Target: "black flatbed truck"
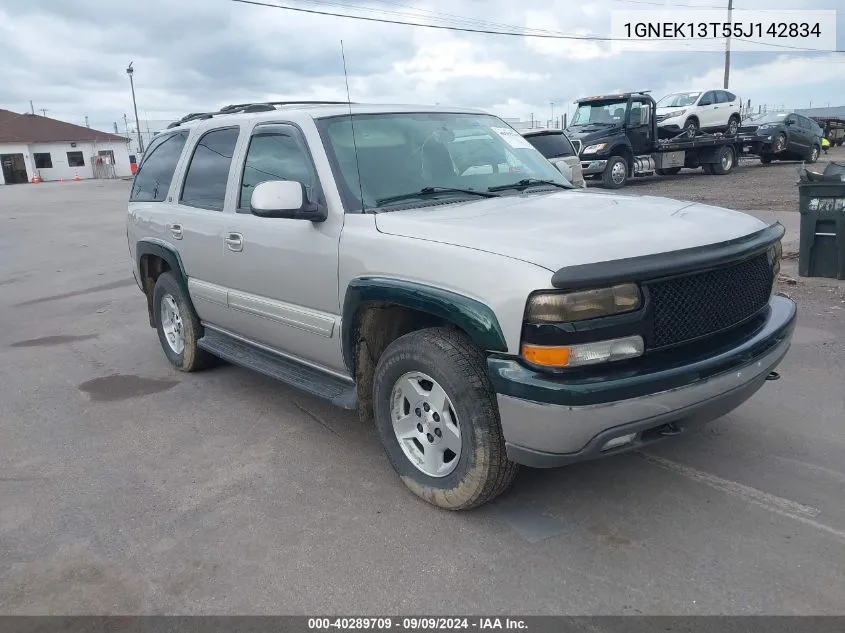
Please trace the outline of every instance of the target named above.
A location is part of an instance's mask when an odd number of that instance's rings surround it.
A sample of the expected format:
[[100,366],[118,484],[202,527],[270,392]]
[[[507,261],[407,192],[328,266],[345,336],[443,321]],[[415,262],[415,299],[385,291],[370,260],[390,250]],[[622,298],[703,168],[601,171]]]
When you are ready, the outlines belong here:
[[[736,165],[740,156],[747,153],[751,139],[741,135],[699,134],[691,138],[686,131],[667,139],[661,139],[657,122],[655,100],[646,92],[633,92],[582,98],[574,102],[579,106],[598,108],[606,120],[593,120],[592,115],[585,123],[575,117],[565,133],[577,145],[584,175],[600,178],[604,187],[615,189],[623,187],[630,178],[658,175],[675,175],[683,168],[702,168],[706,174],[721,175],[729,173]],[[607,116],[612,108],[614,116]]]

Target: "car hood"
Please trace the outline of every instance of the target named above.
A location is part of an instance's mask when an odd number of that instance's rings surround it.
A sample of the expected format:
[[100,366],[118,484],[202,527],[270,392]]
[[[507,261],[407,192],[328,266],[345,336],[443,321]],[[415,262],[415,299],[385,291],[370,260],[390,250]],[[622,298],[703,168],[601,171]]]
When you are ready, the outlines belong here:
[[475,249],[532,263],[552,271],[563,267],[660,253],[716,243],[747,235],[766,227],[765,223],[751,216],[735,211],[700,204],[646,196],[639,197],[583,190],[570,190],[551,193],[537,193],[502,197],[438,206],[382,212],[375,216],[376,227],[382,233]]
[[567,128],[566,133],[571,140],[580,140],[583,148],[598,141],[617,135],[621,131],[621,126],[598,126],[586,125]]
[[689,111],[693,106],[685,106],[683,107],[660,107],[656,108],[655,113],[657,117],[670,114],[677,113],[683,110]]

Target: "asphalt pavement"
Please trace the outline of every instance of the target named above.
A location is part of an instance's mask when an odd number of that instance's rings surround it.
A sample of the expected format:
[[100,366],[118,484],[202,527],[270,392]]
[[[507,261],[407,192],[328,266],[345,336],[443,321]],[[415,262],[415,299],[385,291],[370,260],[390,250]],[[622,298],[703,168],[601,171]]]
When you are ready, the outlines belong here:
[[550,471],[523,469],[511,493],[478,510],[455,514],[429,506],[408,492],[393,473],[371,425],[254,373],[230,365],[191,375],[172,371],[147,320],[144,299],[131,277],[125,231],[127,183],[88,181],[0,187],[0,614],[385,614],[844,614],[845,605],[845,284],[815,280],[783,288],[799,303],[800,319],[793,347],[779,370],[782,375],[740,408],[700,432],[636,453]]

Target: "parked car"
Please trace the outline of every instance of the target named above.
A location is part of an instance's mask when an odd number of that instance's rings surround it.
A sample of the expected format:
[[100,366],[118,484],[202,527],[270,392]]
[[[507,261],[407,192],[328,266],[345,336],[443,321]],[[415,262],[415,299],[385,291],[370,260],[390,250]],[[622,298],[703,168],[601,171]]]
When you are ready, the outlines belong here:
[[[395,473],[414,494],[437,506],[458,511],[480,505],[508,489],[519,465],[550,467],[619,453],[689,432],[735,408],[759,390],[789,349],[797,314],[792,300],[772,294],[779,269],[783,228],[735,211],[654,197],[617,196],[609,192],[577,190],[520,134],[491,114],[467,109],[285,102],[241,105],[186,117],[152,140],[136,175],[128,203],[127,234],[132,269],[165,356],[174,369],[189,372],[205,368],[217,357],[256,370],[373,421]],[[227,402],[233,425],[245,429],[237,400]],[[356,451],[355,442],[333,444],[331,451]]]
[[559,169],[568,180],[577,187],[583,188],[587,186],[582,172],[581,163],[578,150],[573,143],[561,129],[533,129],[523,132],[523,136],[546,158]]
[[717,90],[696,91],[668,94],[657,102],[657,120],[662,137],[672,137],[685,130],[690,136],[694,136],[700,131],[714,132],[719,131],[732,135],[736,134],[741,123],[741,100],[731,91]]
[[751,135],[754,140],[749,144],[752,151],[760,156],[762,163],[769,163],[773,160],[783,159],[788,160],[805,160],[812,163],[818,159],[821,149],[823,134],[821,127],[812,119],[793,112],[772,112],[752,115],[743,121],[740,132],[745,135]]

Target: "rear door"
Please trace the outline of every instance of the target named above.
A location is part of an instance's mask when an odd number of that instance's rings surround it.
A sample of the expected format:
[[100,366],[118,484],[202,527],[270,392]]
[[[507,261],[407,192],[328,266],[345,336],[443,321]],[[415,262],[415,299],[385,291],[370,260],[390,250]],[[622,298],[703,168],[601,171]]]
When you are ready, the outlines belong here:
[[231,326],[231,314],[227,308],[226,289],[224,285],[224,232],[228,220],[224,211],[232,165],[232,160],[241,128],[236,125],[199,131],[192,135],[193,144],[187,159],[183,161],[182,173],[177,202],[170,230],[179,234],[177,247],[189,281],[189,290],[197,313],[204,322],[223,327]]

